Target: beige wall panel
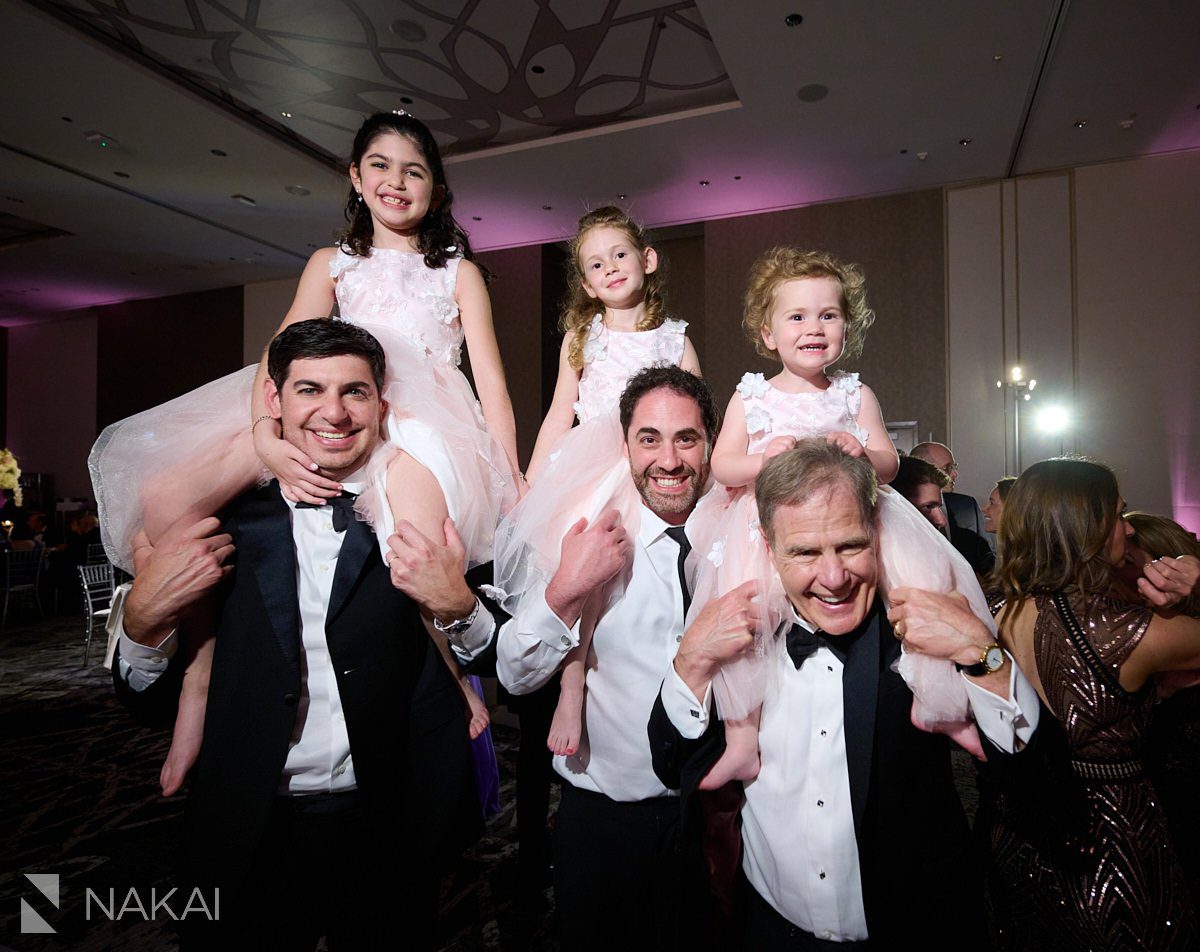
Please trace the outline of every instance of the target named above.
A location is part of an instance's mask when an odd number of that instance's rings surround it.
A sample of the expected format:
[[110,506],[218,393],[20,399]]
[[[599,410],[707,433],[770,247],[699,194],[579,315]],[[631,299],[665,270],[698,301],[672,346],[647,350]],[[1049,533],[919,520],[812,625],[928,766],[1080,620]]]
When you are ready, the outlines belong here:
[[[271,340],[291,305],[295,295],[299,279],[298,277],[250,284],[243,287],[244,301],[244,314],[243,335],[245,364],[258,363],[265,348]],[[311,315],[316,318],[327,315]]]

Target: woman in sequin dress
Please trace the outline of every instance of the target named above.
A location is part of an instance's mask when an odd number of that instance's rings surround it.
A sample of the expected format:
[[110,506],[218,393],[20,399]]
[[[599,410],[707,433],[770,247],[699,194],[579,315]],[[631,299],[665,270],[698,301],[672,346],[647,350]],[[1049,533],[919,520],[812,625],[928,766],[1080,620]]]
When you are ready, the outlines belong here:
[[985,836],[991,854],[989,886],[1003,949],[1183,950],[1200,947],[1195,915],[1155,792],[1141,765],[1142,741],[1156,699],[1155,679],[1161,673],[1200,668],[1200,621],[1183,616],[1170,617],[1115,595],[1115,569],[1124,557],[1128,528],[1114,473],[1101,464],[1079,459],[1055,459],[1037,463],[1022,474],[1008,497],[999,535],[1001,565],[997,574],[1005,601],[998,617],[1001,638],[1044,701],[1038,728],[1042,784],[1030,791],[1027,772],[1021,784],[1001,782],[995,815]]

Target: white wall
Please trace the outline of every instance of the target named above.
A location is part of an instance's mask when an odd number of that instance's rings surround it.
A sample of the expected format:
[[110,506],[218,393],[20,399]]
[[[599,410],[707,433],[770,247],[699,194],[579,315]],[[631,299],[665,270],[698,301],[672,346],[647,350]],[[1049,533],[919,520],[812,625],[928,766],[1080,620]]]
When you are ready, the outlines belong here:
[[[1200,151],[1107,164],[947,191],[950,439],[963,470],[958,488],[982,498],[998,476],[1064,451],[1091,454],[1114,465],[1130,505],[1170,515],[1194,530],[1200,527],[1200,383],[1196,373],[1200,339]],[[1013,390],[994,387],[1014,364],[1039,382],[1030,402],[1021,401],[1018,420]],[[1037,428],[1038,411],[1053,403],[1069,408],[1074,422],[1064,434],[1050,437]]]
[[7,440],[23,471],[53,474],[56,496],[91,498],[92,492],[86,464],[86,454],[96,437],[97,344],[98,324],[94,315],[8,327],[7,394]]

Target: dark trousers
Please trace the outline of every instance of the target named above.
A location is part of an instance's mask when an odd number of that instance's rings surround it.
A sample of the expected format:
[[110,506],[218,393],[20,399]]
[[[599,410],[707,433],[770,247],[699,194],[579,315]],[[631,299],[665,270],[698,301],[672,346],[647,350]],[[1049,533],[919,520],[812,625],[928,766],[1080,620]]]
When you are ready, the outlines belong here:
[[540,894],[545,887],[546,873],[552,862],[547,827],[551,781],[554,777],[551,752],[546,745],[559,695],[558,679],[554,679],[543,688],[511,700],[508,705],[519,717],[520,736],[516,768],[516,813],[518,836],[518,874],[520,891],[525,895]]
[[277,799],[246,883],[236,897],[222,898],[221,922],[196,932],[182,932],[182,949],[313,951],[323,935],[330,951],[391,948],[428,949],[435,945],[438,881],[433,877],[420,877],[386,846],[377,819],[369,815],[358,792]]
[[556,930],[563,952],[594,949],[646,949],[669,950],[676,949],[682,872],[677,846],[680,811],[678,798],[668,797],[621,803],[565,783],[555,825],[555,878]]
[[746,895],[746,923],[743,946],[744,950],[779,952],[847,952],[851,950],[870,950],[871,942],[834,942],[821,939],[796,926],[780,914],[747,882],[743,881]]

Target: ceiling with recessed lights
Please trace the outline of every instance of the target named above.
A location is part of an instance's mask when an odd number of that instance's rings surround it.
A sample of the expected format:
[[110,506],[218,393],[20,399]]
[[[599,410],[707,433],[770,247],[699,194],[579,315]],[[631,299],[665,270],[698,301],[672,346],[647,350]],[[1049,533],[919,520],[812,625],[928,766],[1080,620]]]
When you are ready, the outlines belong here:
[[664,226],[1200,147],[1200,72],[1194,67],[1200,4],[1177,2],[1130,6],[1117,0],[1010,0],[1002,4],[964,4],[955,0],[774,2],[767,0],[208,0],[0,0],[0,74],[9,93],[0,106],[0,322],[40,319],[70,308],[296,275],[313,248],[329,243],[339,225],[346,184],[340,166],[361,116],[379,109],[407,109],[427,122],[445,147],[456,212],[482,249],[560,240],[588,206],[619,200],[650,226]]

